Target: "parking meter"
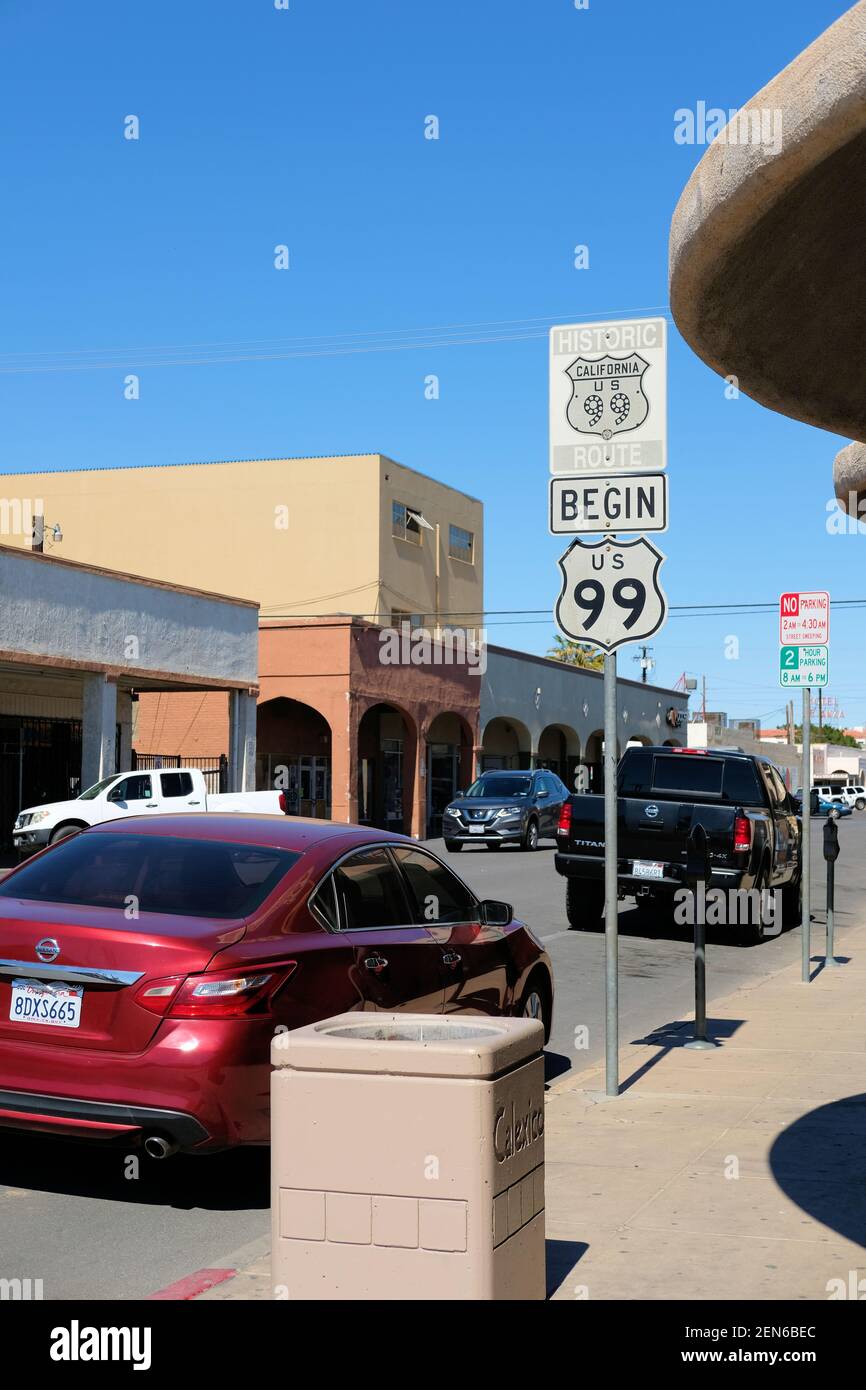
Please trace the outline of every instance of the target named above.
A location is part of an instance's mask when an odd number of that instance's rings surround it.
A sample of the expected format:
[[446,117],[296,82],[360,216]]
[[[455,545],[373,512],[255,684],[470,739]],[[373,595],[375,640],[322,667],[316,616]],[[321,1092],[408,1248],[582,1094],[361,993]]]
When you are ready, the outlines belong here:
[[840,850],[838,838],[838,822],[836,816],[830,814],[823,828],[823,852],[825,860],[832,864],[838,858]]
[[693,826],[690,832],[687,844],[686,880],[691,888],[695,888],[699,882],[708,883],[711,872],[709,851],[707,834],[703,826],[698,824]]

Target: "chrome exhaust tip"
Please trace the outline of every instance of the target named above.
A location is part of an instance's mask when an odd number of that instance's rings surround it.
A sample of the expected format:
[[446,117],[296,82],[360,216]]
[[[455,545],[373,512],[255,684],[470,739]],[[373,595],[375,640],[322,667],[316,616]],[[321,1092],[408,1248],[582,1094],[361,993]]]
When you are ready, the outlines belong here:
[[145,1138],[143,1147],[146,1153],[151,1159],[158,1160],[166,1159],[178,1151],[178,1146],[176,1142],[167,1139],[159,1135],[149,1135]]

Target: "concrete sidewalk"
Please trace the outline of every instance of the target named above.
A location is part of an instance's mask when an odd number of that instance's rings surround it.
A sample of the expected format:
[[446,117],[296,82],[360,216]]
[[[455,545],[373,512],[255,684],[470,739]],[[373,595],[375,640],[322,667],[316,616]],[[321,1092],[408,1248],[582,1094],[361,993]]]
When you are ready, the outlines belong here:
[[714,1005],[708,1031],[719,1043],[711,1052],[684,1050],[692,1029],[680,1021],[626,1047],[621,1054],[622,1095],[607,1100],[600,1068],[567,1080],[549,1094],[546,1114],[548,1286],[555,1299],[824,1299],[856,1286],[866,1272],[866,927],[847,928],[836,951],[844,966],[823,969],[824,925],[813,921],[813,982],[803,985],[797,964]]
[[[688,1020],[675,1020],[644,1039],[631,1039],[621,1052],[622,1095],[608,1100],[601,1067],[568,1078],[548,1091],[546,1114],[546,1190],[548,1293],[556,1299],[822,1299],[852,1296],[866,1268],[866,924],[837,933],[838,968],[823,969],[824,924],[813,921],[812,983],[801,984],[799,963],[737,991],[715,1005],[708,1029],[718,1044],[711,1052],[684,1050],[692,1034]],[[272,1298],[267,1256],[201,1296],[211,1300]]]

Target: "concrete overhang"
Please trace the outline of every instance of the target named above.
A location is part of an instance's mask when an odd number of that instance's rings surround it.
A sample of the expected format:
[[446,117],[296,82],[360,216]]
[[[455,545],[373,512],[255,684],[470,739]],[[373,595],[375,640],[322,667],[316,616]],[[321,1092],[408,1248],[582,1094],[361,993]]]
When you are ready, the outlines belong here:
[[[860,0],[748,102],[709,147],[686,185],[673,216],[670,240],[670,303],[676,325],[696,354],[721,376],[736,376],[739,389],[763,405],[806,423],[859,440],[866,438],[866,260],[863,253],[863,230],[866,225],[866,2]],[[866,489],[866,452],[862,450],[854,475],[848,455],[846,480]]]
[[100,672],[126,690],[254,690],[258,683],[258,605],[253,602],[131,575],[0,544],[0,673],[66,680],[76,688],[82,672]]

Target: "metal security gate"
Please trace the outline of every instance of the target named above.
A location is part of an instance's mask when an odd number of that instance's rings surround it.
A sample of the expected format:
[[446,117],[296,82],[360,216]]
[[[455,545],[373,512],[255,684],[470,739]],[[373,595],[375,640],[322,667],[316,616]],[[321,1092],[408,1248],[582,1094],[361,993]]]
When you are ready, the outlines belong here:
[[43,719],[15,716],[0,716],[0,848],[9,849],[12,845],[12,825],[22,807],[77,797],[81,791],[81,721]]
[[206,790],[210,795],[227,791],[228,773],[228,761],[225,754],[214,756],[188,756],[147,753],[138,753],[133,749],[132,756],[132,770],[154,770],[183,767],[195,768],[201,771],[205,780]]

